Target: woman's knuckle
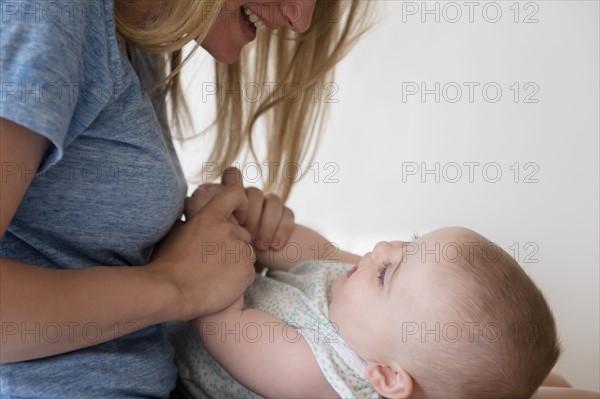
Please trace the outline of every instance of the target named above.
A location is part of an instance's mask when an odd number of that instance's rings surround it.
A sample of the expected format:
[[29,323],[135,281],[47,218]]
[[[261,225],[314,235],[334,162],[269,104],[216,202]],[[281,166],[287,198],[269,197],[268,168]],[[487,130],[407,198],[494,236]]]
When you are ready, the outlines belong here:
[[261,225],[261,230],[265,235],[268,231],[269,234],[273,234],[279,225],[279,220],[276,221],[276,220],[272,218],[268,218],[262,222]]
[[259,198],[259,197],[262,198],[263,196],[263,194],[261,190],[255,187],[248,187],[250,188],[246,188],[246,193],[248,197]]
[[269,205],[276,204],[282,204],[281,198],[274,194],[269,194],[265,195],[265,203],[266,201]]

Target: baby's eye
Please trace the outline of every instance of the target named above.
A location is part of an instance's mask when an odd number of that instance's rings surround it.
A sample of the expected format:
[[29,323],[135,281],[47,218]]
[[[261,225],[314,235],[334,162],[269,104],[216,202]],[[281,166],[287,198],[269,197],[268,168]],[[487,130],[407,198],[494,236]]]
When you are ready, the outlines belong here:
[[385,275],[388,268],[391,264],[392,263],[388,261],[384,261],[382,265],[379,267],[378,271],[378,282],[379,286],[383,287]]

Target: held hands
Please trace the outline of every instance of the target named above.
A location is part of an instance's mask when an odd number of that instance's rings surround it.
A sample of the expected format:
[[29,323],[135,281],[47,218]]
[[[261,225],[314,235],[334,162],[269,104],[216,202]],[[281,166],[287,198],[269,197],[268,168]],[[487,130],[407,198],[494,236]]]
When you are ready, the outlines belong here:
[[174,320],[189,320],[199,316],[216,312],[221,310],[239,298],[254,279],[254,255],[248,247],[251,237],[247,230],[236,223],[231,222],[233,213],[244,216],[248,211],[248,201],[242,188],[235,186],[228,186],[221,190],[190,218],[184,223],[177,223],[163,241],[156,247],[149,267],[160,278],[171,286],[174,300],[166,303]]
[[239,302],[245,290],[253,281],[256,256],[248,245],[251,241],[259,249],[280,249],[286,244],[294,228],[294,217],[292,211],[285,207],[277,196],[263,196],[262,191],[254,188],[243,189],[241,174],[236,168],[228,168],[224,173],[221,184],[206,184],[199,187],[190,198],[186,199],[185,207],[186,223],[177,223],[166,237],[155,249],[149,269],[173,288],[174,300],[166,303],[173,320],[190,320],[200,316],[216,313]]
[[[262,191],[253,187],[244,190],[248,199],[248,209],[241,209],[234,212],[235,220],[250,233],[252,244],[260,251],[266,251],[270,249],[277,251],[283,248],[287,242],[295,226],[293,212],[285,206],[278,196],[270,194],[264,195]],[[207,183],[198,187],[190,198],[186,198],[185,209],[186,218],[190,218],[197,214],[213,197],[226,187],[233,186],[243,188],[243,181],[240,171],[235,168],[227,168],[222,175],[222,184]]]

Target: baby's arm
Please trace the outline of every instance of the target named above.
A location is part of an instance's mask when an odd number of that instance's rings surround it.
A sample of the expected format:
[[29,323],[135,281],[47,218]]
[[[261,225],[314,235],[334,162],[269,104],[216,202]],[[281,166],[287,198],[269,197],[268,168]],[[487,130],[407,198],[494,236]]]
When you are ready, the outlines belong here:
[[201,338],[206,349],[228,373],[232,375],[238,382],[254,392],[264,397],[309,398],[337,398],[338,396],[325,379],[308,344],[298,331],[272,315],[253,309],[242,310],[244,297],[240,297],[233,305],[218,313],[198,319],[193,322],[194,329]]
[[287,271],[296,265],[309,260],[322,260],[327,262],[344,263],[358,263],[360,257],[356,255],[340,250],[336,244],[328,240],[320,234],[302,225],[296,224],[288,242],[282,250],[276,252],[272,251],[259,252],[257,259],[257,263],[270,269]]

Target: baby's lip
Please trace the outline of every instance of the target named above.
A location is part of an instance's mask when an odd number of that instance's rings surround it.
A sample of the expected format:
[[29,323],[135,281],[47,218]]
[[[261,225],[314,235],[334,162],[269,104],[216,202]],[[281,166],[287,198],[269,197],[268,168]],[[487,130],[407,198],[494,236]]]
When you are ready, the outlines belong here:
[[349,270],[348,271],[346,274],[347,278],[351,278],[349,277],[357,270],[358,266],[359,265],[356,265],[354,266]]

